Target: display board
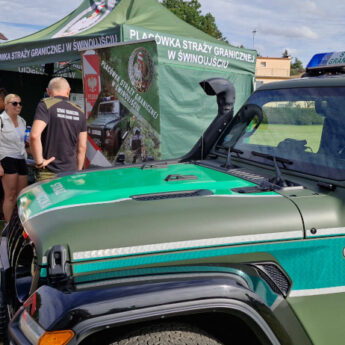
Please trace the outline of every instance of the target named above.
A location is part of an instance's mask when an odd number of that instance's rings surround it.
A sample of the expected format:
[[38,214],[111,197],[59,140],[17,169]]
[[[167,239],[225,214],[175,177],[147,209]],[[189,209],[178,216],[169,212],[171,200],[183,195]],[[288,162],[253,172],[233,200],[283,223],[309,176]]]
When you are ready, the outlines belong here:
[[90,165],[111,165],[127,163],[135,163],[161,159],[160,140],[160,114],[158,80],[158,68],[157,47],[154,40],[129,44],[119,44],[115,46],[96,50],[89,50],[82,54],[85,103],[86,112],[88,120],[88,139],[94,153],[89,152],[88,159]]

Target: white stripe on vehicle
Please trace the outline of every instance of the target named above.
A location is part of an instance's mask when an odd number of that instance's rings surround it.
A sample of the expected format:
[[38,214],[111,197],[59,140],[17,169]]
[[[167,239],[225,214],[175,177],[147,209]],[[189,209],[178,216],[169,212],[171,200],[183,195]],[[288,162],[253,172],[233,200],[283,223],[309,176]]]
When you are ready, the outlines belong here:
[[293,231],[273,233],[236,236],[217,238],[210,238],[198,240],[194,240],[173,242],[152,244],[137,246],[116,248],[98,249],[73,253],[73,260],[85,260],[90,259],[129,255],[169,251],[173,250],[190,249],[204,247],[210,247],[224,245],[244,244],[256,242],[266,242],[271,241],[301,239],[303,231],[299,230],[300,231]]
[[344,293],[345,291],[345,286],[339,286],[337,287],[332,287],[324,288],[312,289],[296,290],[292,290],[289,295],[289,297],[299,297],[312,296],[329,294],[340,293]]
[[85,203],[69,205],[62,206],[56,207],[39,212],[31,216],[25,217],[19,208],[19,214],[25,218],[25,219],[22,220],[23,225],[29,220],[41,215],[44,214],[54,211],[70,208],[85,206],[103,204],[119,203],[120,202],[132,200],[131,198],[125,198],[121,199],[108,201],[97,202]]
[[[319,228],[321,229],[313,229],[315,230],[310,229],[306,231],[307,238],[308,237],[319,237],[337,235],[345,235],[345,228]],[[316,232],[314,231],[316,230]]]

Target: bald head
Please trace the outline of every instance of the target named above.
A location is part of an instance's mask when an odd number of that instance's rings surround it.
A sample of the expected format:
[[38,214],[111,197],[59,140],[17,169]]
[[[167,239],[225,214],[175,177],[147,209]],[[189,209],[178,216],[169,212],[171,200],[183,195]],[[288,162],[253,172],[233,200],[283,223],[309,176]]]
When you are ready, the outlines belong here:
[[65,97],[69,97],[70,91],[70,86],[68,82],[65,78],[60,77],[56,77],[52,79],[51,79],[48,85],[47,92],[50,97],[61,96]]

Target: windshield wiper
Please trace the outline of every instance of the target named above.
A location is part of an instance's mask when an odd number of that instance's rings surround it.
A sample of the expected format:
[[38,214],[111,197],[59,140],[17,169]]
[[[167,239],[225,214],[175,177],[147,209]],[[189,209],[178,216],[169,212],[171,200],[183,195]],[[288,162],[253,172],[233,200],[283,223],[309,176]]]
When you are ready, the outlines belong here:
[[237,158],[238,157],[245,152],[242,151],[237,149],[236,149],[230,146],[228,147],[221,146],[217,146],[216,149],[222,149],[227,150],[227,158],[225,164],[221,166],[226,168],[226,169],[230,168],[231,164],[231,153],[233,152],[237,154]]
[[279,186],[284,187],[288,186],[288,185],[281,175],[281,172],[277,162],[283,163],[282,164],[284,169],[286,168],[286,164],[290,164],[289,165],[293,164],[293,161],[280,157],[278,157],[274,155],[263,153],[255,151],[251,151],[251,153],[255,156],[257,156],[265,158],[273,161],[276,173],[276,176],[271,180],[270,178],[269,182]]

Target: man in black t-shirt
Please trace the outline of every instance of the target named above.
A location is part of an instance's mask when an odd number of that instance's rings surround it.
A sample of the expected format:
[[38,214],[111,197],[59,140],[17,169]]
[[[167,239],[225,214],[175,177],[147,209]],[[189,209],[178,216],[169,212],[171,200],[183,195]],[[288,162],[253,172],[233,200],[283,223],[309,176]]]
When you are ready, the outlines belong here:
[[69,100],[70,88],[69,84],[65,78],[57,77],[51,80],[48,85],[47,92],[50,97],[42,99],[37,107],[31,132],[30,139],[30,145],[32,154],[35,161],[36,174],[37,180],[53,177],[57,173],[79,170],[83,169],[86,151],[87,135],[86,119],[84,114],[80,107]]

